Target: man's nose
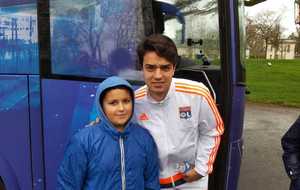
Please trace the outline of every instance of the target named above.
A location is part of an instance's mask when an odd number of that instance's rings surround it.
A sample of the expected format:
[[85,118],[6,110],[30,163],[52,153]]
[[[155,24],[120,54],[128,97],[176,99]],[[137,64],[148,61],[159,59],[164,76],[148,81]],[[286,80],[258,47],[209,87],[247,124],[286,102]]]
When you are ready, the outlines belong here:
[[158,68],[155,70],[154,77],[155,78],[161,78],[162,76],[162,72],[160,68]]

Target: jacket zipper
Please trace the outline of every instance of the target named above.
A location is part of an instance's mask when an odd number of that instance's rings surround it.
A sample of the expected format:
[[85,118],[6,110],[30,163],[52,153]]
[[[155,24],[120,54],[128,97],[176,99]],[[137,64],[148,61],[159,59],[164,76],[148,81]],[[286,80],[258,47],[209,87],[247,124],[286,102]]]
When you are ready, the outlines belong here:
[[126,190],[126,183],[125,168],[125,160],[124,147],[123,138],[121,137],[119,138],[119,142],[121,157],[121,174],[122,186],[122,190]]

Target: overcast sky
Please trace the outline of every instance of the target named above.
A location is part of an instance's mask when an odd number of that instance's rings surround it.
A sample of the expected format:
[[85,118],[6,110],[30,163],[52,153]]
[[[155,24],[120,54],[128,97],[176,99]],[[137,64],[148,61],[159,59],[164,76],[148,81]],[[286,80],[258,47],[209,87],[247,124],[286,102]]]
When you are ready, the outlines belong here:
[[266,1],[251,7],[247,7],[245,8],[246,14],[248,14],[250,16],[255,16],[257,13],[269,10],[274,11],[278,11],[282,13],[281,25],[285,28],[284,35],[286,36],[290,34],[291,33],[296,31],[296,26],[294,22],[294,0],[268,0]]

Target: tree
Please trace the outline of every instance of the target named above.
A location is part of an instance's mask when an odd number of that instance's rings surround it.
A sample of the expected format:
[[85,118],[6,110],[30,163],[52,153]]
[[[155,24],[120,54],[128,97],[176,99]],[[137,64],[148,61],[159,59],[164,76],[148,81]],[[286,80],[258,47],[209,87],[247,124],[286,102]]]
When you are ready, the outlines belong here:
[[264,44],[260,42],[262,42],[263,41],[262,36],[257,33],[257,27],[253,20],[249,18],[247,18],[246,21],[246,37],[247,45],[250,51],[250,57],[254,57],[256,58],[263,57],[264,55]]
[[247,38],[247,42],[248,46],[250,49],[250,55],[253,56],[258,57],[265,58],[266,56],[267,45],[270,44],[276,49],[274,50],[278,50],[279,46],[280,36],[281,38],[282,28],[280,24],[281,16],[281,15],[274,13],[276,12],[269,11],[265,11],[267,12],[263,12],[259,13],[253,17],[249,18],[248,16],[247,21],[246,30]]
[[295,57],[298,57],[299,59],[300,55],[300,27],[297,27],[296,35],[293,33],[287,38],[296,40],[295,53]]

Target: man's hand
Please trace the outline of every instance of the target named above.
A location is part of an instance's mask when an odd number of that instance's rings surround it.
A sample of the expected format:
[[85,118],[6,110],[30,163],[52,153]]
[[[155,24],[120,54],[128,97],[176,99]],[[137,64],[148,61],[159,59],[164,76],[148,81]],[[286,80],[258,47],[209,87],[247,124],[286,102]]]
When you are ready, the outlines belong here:
[[183,174],[183,179],[187,182],[191,182],[196,181],[202,178],[204,176],[202,176],[195,171],[195,169],[191,169],[191,170]]

